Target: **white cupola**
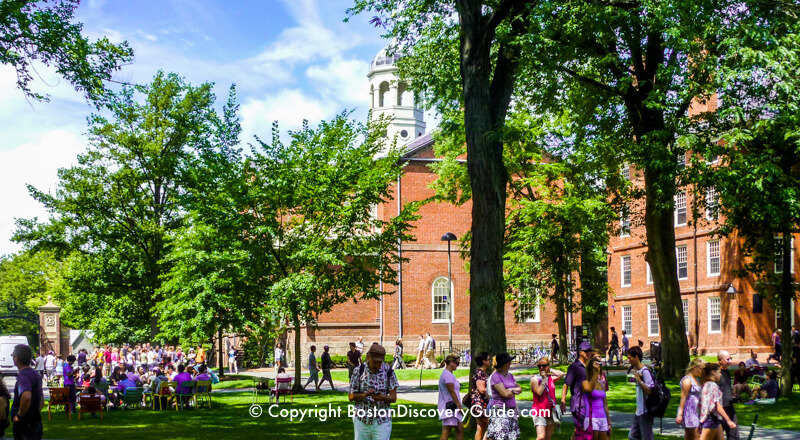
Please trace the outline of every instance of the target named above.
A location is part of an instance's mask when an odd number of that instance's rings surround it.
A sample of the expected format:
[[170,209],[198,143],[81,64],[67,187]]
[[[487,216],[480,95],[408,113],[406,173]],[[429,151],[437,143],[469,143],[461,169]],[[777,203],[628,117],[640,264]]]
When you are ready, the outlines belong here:
[[370,109],[374,118],[385,115],[392,119],[387,129],[387,138],[392,139],[397,136],[398,145],[404,145],[423,135],[425,131],[426,125],[423,119],[423,112],[418,106],[418,101],[405,81],[399,81],[396,75],[396,62],[400,59],[400,55],[387,55],[385,47],[373,59],[367,76],[370,84]]

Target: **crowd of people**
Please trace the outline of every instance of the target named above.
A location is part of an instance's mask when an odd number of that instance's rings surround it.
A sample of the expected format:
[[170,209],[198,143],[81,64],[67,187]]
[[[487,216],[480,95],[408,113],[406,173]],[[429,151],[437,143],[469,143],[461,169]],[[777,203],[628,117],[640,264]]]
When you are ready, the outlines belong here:
[[[755,353],[746,361],[740,363],[732,378],[729,369],[732,365],[728,351],[719,351],[716,362],[706,362],[697,357],[687,366],[686,374],[680,382],[681,390],[675,420],[684,430],[686,439],[714,440],[739,439],[734,405],[742,395],[752,403],[758,399],[767,404],[778,395],[777,372],[762,370]],[[606,440],[611,438],[612,427],[607,394],[609,387],[602,356],[606,350],[595,351],[588,341],[578,345],[577,357],[565,373],[551,368],[550,356],[541,357],[536,363],[537,372],[530,380],[532,395],[531,411],[537,440],[550,440],[568,406],[574,422],[574,440]],[[460,395],[460,382],[453,372],[461,365],[461,358],[456,353],[446,356],[438,387],[438,411],[442,426],[441,440],[446,440],[453,434],[457,440],[464,438],[463,411],[468,411],[476,426],[475,440],[516,440],[522,438],[516,401],[523,390],[509,369],[515,357],[505,352],[492,357],[486,352],[474,355],[475,371],[471,387],[464,397]],[[366,361],[351,372],[349,398],[356,406],[356,416],[353,421],[357,439],[389,439],[391,434],[391,413],[384,410],[397,400],[398,381],[393,369],[384,360],[386,352],[380,344],[374,343],[366,353]],[[632,367],[628,378],[635,387],[636,408],[629,436],[630,440],[648,440],[654,438],[653,425],[657,416],[650,400],[651,394],[660,392],[657,377],[650,367],[645,365],[642,347],[635,346],[625,349],[625,357]],[[752,375],[766,373],[766,379],[759,385],[751,387],[747,379]],[[556,395],[558,382],[562,382],[560,397]]]

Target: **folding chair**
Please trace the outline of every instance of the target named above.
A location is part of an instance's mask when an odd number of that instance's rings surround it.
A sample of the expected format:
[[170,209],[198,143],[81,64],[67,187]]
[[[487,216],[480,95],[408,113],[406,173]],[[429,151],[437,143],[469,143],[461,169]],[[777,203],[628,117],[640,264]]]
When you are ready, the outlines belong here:
[[93,385],[97,391],[105,396],[105,401],[102,402],[105,411],[108,411],[108,404],[110,397],[108,392],[109,386],[108,382],[102,382],[95,384],[93,382]]
[[163,399],[166,399],[168,404],[170,399],[174,397],[172,390],[176,388],[176,382],[172,381],[160,381],[159,384],[159,390],[155,393],[150,393],[152,407],[155,411],[156,402],[158,402],[159,410],[163,410]]
[[143,389],[139,387],[131,387],[125,389],[123,394],[121,395],[120,402],[122,406],[123,411],[125,410],[126,406],[131,405],[141,408],[143,403]]
[[194,398],[196,389],[197,381],[182,381],[179,386],[176,385],[175,391],[174,395],[176,399],[176,411],[186,403],[187,405]]
[[211,398],[210,394],[212,386],[212,380],[207,380],[205,381],[197,381],[196,386],[194,400],[196,408],[199,408],[199,399],[203,398],[207,401],[209,409],[212,407]]
[[292,385],[293,380],[291,377],[281,378],[276,378],[275,388],[271,391],[270,398],[271,403],[272,399],[273,394],[277,404],[281,395],[285,396],[284,397],[284,404],[285,402],[285,397],[288,393],[291,397],[291,401],[293,404],[293,400]]
[[100,394],[91,395],[85,394],[80,397],[80,404],[78,412],[79,420],[81,420],[82,413],[100,413],[101,420],[103,420],[103,406],[102,399]]
[[[68,407],[69,405],[69,387],[59,387],[55,388],[49,388],[50,398],[48,402],[48,420],[51,420],[51,409],[54,405],[57,407],[62,405]],[[69,420],[71,420],[71,411],[67,411],[67,415]]]

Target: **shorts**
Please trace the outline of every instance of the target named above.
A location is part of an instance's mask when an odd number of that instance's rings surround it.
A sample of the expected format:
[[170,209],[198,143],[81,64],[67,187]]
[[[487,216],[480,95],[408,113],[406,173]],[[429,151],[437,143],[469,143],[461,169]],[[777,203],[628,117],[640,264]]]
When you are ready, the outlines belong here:
[[592,431],[605,432],[609,430],[608,419],[604,416],[602,417],[591,417],[591,421],[589,417],[585,418],[584,423],[584,430],[588,430],[590,424],[591,422],[591,427]]
[[547,426],[554,425],[555,423],[552,417],[552,416],[547,417],[539,416],[534,416],[533,419],[534,426]]
[[[458,426],[459,422],[462,420],[458,417],[449,417],[441,419],[442,425],[443,426]],[[459,414],[460,416],[460,411]]]
[[708,417],[701,425],[703,429],[712,429],[712,430],[716,429],[721,425],[721,421],[720,420],[717,416],[713,414],[709,414]]

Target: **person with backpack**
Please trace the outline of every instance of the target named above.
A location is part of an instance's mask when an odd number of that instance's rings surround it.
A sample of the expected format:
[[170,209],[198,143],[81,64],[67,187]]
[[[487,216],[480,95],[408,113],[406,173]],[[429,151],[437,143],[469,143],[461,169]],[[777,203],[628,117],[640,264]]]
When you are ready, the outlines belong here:
[[391,404],[396,402],[399,384],[395,373],[384,361],[386,353],[385,349],[378,343],[373,343],[367,352],[367,362],[360,364],[354,372],[350,381],[349,401],[355,403],[355,415],[353,419],[355,438],[361,440],[386,440],[391,438],[392,422],[390,408]]
[[610,345],[608,353],[608,364],[611,365],[616,356],[616,365],[619,366],[621,362],[620,353],[619,337],[618,336],[615,327],[610,328],[611,332],[611,336]]
[[723,406],[723,394],[717,383],[721,378],[720,364],[715,363],[706,363],[703,370],[703,376],[704,382],[701,394],[701,406],[700,421],[702,428],[700,440],[721,440],[723,437],[721,426],[722,419],[732,429],[736,429],[736,424],[727,414]]
[[575,432],[576,439],[583,434],[583,417],[577,409],[578,403],[580,402],[581,388],[583,381],[587,379],[586,366],[591,358],[594,357],[594,351],[589,342],[585,341],[579,344],[578,349],[578,357],[568,368],[561,394],[561,409],[562,413],[566,413],[566,400],[567,390],[569,387],[570,393],[570,401],[569,408],[574,420]]
[[641,347],[635,346],[628,350],[628,359],[632,368],[634,380],[636,383],[636,411],[629,435],[629,440],[653,440],[653,423],[655,416],[647,411],[645,399],[651,393],[657,384],[652,373],[643,363],[643,353]]
[[[563,378],[565,373],[557,370],[551,370],[550,360],[547,356],[540,358],[537,362],[537,366],[539,374],[533,376],[530,382],[533,398],[532,407],[535,411],[533,420],[537,436],[536,440],[551,440],[556,423],[560,423],[560,417],[556,416],[557,411],[555,400],[555,382]],[[544,416],[549,410],[549,416]]]
[[488,406],[490,419],[485,438],[493,440],[517,440],[521,438],[515,395],[521,394],[522,390],[509,370],[514,357],[504,352],[495,356],[494,363],[495,372],[489,378],[489,386],[487,392],[490,399]]

